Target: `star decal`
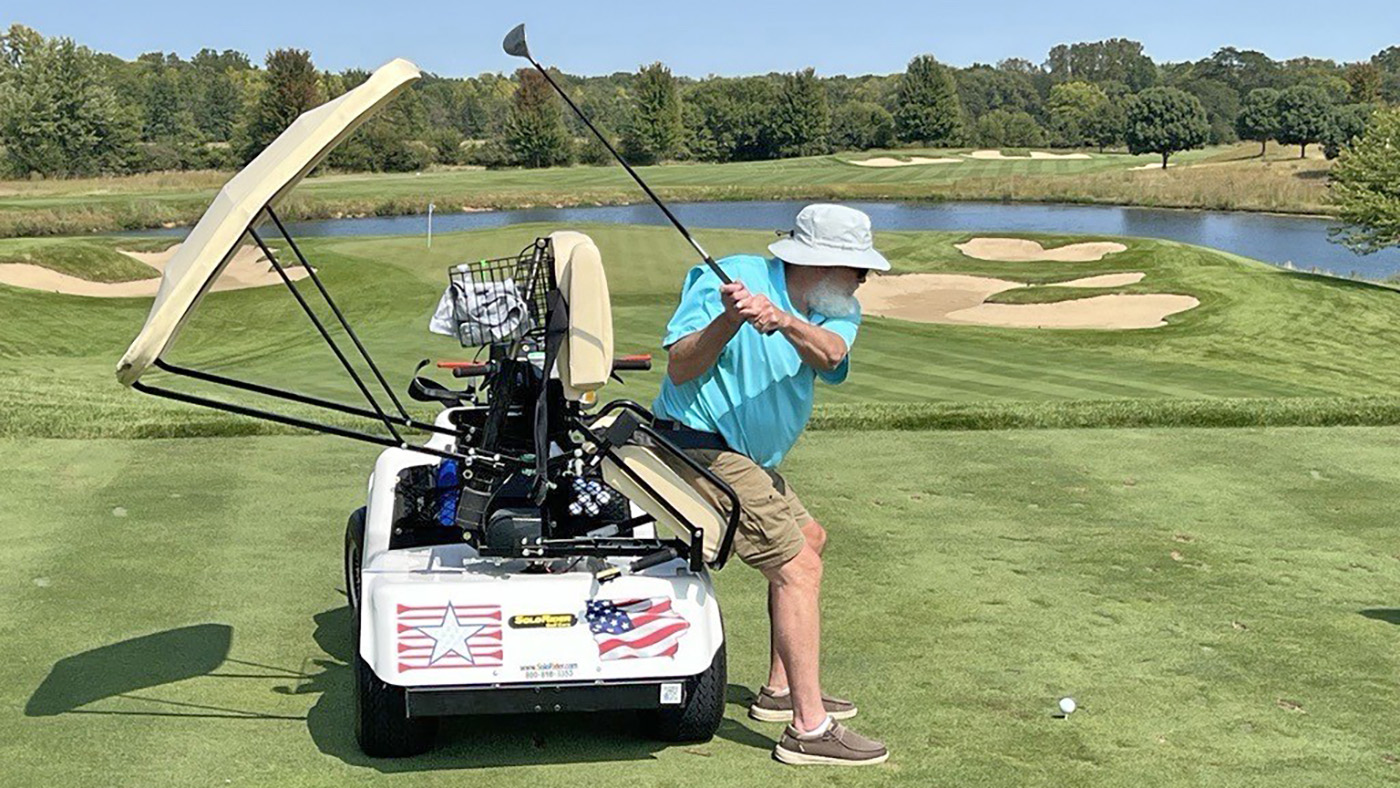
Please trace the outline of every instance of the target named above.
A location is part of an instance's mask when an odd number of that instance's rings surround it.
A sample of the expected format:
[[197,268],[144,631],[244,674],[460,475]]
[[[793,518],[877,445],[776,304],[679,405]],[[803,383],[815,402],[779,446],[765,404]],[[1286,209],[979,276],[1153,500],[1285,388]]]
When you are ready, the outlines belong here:
[[486,626],[461,623],[451,603],[449,602],[441,623],[434,626],[419,626],[417,630],[434,641],[432,653],[427,664],[432,665],[451,654],[456,654],[466,660],[467,664],[474,664],[468,641],[483,630]]

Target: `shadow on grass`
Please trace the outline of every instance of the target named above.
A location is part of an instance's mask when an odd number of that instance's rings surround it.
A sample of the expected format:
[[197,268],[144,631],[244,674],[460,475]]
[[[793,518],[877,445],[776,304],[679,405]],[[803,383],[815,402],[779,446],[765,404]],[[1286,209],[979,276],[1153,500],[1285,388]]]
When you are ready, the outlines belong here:
[[[295,687],[284,688],[278,691],[321,695],[307,715],[308,730],[319,751],[352,765],[368,767],[386,773],[533,765],[636,761],[653,759],[658,751],[674,745],[703,756],[706,744],[670,745],[649,739],[636,714],[627,712],[583,714],[520,715],[444,718],[435,749],[425,755],[402,759],[375,759],[362,754],[354,738],[354,707],[350,636],[350,608],[340,607],[315,615],[315,641],[330,659],[315,662],[320,671]],[[717,736],[743,745],[771,749],[775,742],[728,718],[722,724]],[[730,684],[726,699],[733,704],[750,702],[741,698],[746,689]]]
[[[137,692],[203,676],[258,679],[286,679],[297,675],[293,671],[228,658],[233,629],[225,624],[195,625],[154,633],[72,655],[57,662],[26,703],[25,716],[42,717],[69,714],[119,715],[229,719],[302,719],[294,717],[132,694]],[[90,709],[85,706],[108,698],[140,703],[140,708]],[[256,669],[252,672],[239,672],[243,668],[230,666]]]
[[1360,614],[1368,618],[1385,622],[1391,624],[1400,625],[1400,609],[1365,609],[1360,611]]

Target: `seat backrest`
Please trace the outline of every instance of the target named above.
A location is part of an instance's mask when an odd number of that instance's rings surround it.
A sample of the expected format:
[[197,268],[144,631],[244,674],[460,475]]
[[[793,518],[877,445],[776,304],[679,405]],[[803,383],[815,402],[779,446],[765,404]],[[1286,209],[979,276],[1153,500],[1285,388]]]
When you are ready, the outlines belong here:
[[557,366],[565,397],[571,400],[579,400],[602,387],[607,381],[612,371],[613,357],[613,336],[609,292],[600,252],[591,239],[585,234],[573,231],[556,231],[548,236],[553,248],[555,280],[569,311],[568,335],[560,346]]

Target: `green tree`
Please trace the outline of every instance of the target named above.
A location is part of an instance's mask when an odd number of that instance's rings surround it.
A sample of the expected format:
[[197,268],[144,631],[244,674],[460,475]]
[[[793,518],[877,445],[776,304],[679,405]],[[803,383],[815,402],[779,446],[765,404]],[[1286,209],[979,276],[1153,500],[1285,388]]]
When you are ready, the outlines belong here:
[[179,66],[168,65],[159,67],[150,77],[147,90],[144,135],[147,140],[176,142],[188,145],[196,141],[197,129],[189,88]]
[[524,166],[537,168],[569,163],[571,141],[564,125],[560,105],[556,95],[542,75],[531,69],[520,69],[517,73],[519,84],[505,125],[505,141],[516,162]]
[[838,150],[862,150],[887,147],[894,143],[894,120],[890,112],[877,104],[869,102],[851,102],[839,106],[832,115],[831,132],[832,145]]
[[1079,147],[1090,143],[1088,128],[1090,119],[1104,111],[1108,101],[1105,92],[1095,85],[1080,81],[1072,81],[1053,85],[1046,105],[1052,136],[1052,144],[1063,147]]
[[1342,149],[1353,144],[1355,140],[1363,136],[1371,117],[1375,111],[1377,105],[1362,103],[1335,105],[1331,108],[1330,122],[1320,141],[1323,145],[1326,158],[1330,160],[1338,158]]
[[301,114],[317,105],[320,98],[318,74],[307,51],[295,49],[280,49],[268,53],[266,60],[265,82],[252,115],[244,131],[241,151],[244,162],[250,161]]
[[1307,145],[1320,140],[1327,131],[1331,120],[1331,103],[1325,90],[1315,85],[1296,85],[1280,92],[1277,102],[1278,127],[1275,139],[1282,144],[1289,145],[1296,144],[1300,146],[1300,158],[1305,157]]
[[1351,101],[1357,103],[1376,103],[1381,99],[1382,81],[1382,73],[1379,67],[1369,62],[1361,62],[1348,65],[1343,76],[1349,86],[1349,93]]
[[1242,103],[1240,112],[1236,119],[1236,131],[1240,139],[1261,142],[1260,158],[1263,158],[1266,152],[1267,141],[1278,134],[1279,120],[1277,107],[1279,92],[1270,88],[1257,88],[1249,92]]
[[1173,153],[1204,146],[1209,134],[1209,128],[1204,109],[1195,97],[1177,88],[1162,87],[1147,89],[1135,95],[1126,108],[1126,120],[1125,138],[1131,154],[1156,153],[1162,155],[1162,168],[1167,168],[1169,156]]
[[1400,107],[1376,112],[1365,132],[1353,145],[1343,148],[1330,173],[1332,198],[1339,209],[1339,215],[1345,226],[1336,232],[1340,242],[1357,253],[1367,254],[1400,244]]
[[988,112],[998,109],[1021,110],[1034,113],[1040,111],[1041,99],[1031,76],[1026,73],[998,68],[982,64],[975,64],[969,68],[957,70],[955,76],[960,103],[970,118],[979,118]]
[[67,38],[45,38],[34,30],[14,24],[0,38],[0,147],[4,152],[7,169],[19,176],[35,174],[63,176],[119,172],[125,170],[137,150],[137,125],[132,114],[122,110],[112,89],[104,83],[96,55]]
[[1227,84],[1240,95],[1246,95],[1253,90],[1261,88],[1278,88],[1280,65],[1261,52],[1250,50],[1239,50],[1233,47],[1225,47],[1218,50],[1209,57],[1191,65],[1192,77],[1215,80]]
[[957,142],[961,132],[961,108],[954,79],[949,69],[942,65],[931,55],[918,55],[910,61],[899,83],[894,114],[897,136],[900,141],[930,145],[949,145]]
[[976,122],[976,141],[978,145],[990,148],[1017,147],[1037,147],[1045,144],[1046,136],[1044,130],[1029,113],[1020,110],[998,109],[983,114]]
[[693,113],[687,117],[686,126],[692,133],[685,144],[696,158],[711,161],[727,161],[771,158],[770,140],[764,132],[768,114],[777,100],[777,87],[769,77],[744,77],[740,78],[711,78],[697,84],[685,95],[683,112]]
[[621,153],[633,164],[651,164],[674,156],[679,152],[683,136],[681,105],[675,78],[667,67],[658,62],[639,69],[634,88],[634,98],[631,115],[623,133]]
[[1201,103],[1206,113],[1210,129],[1208,144],[1216,145],[1233,143],[1238,139],[1234,123],[1239,115],[1241,103],[1240,94],[1229,85],[1221,81],[1212,79],[1197,78],[1186,81],[1177,86],[1195,96]]
[[235,74],[249,71],[253,67],[245,54],[232,50],[226,50],[220,53],[210,49],[203,49],[192,58],[190,62],[196,76],[195,119],[201,132],[210,140],[221,142],[231,140],[241,112],[243,103],[239,81]]
[[1110,97],[1102,106],[1099,112],[1085,120],[1083,130],[1087,141],[1096,146],[1102,151],[1108,147],[1123,143],[1127,124],[1126,106],[1130,97],[1126,95],[1118,98]]
[[1049,53],[1045,66],[1046,71],[1054,82],[1084,81],[1097,84],[1108,81],[1115,81],[1126,85],[1134,92],[1157,84],[1157,69],[1151,58],[1144,54],[1142,43],[1126,39],[1110,39],[1097,42],[1087,42],[1055,46]]
[[774,156],[785,157],[817,155],[829,152],[830,114],[824,87],[811,68],[783,76],[777,92],[777,100],[766,117],[765,137]]

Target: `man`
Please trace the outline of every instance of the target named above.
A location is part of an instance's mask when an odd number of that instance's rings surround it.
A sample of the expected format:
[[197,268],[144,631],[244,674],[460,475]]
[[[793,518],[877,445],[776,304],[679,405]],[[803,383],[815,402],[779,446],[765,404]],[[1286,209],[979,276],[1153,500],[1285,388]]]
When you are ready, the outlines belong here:
[[[736,554],[768,578],[772,657],[768,681],[749,710],[756,720],[789,722],[773,753],[785,763],[863,765],[882,763],[889,755],[883,744],[858,735],[837,721],[856,715],[854,703],[822,694],[819,678],[821,553],[827,536],[776,469],[805,426],[811,413],[816,379],[839,385],[849,373],[849,354],[861,318],[854,292],[870,270],[889,271],[889,262],[872,247],[870,220],[864,213],[841,205],[808,205],[798,214],[794,232],[769,246],[774,258],[738,254],[718,261],[734,283],[726,285],[705,265],[689,271],[678,308],[667,327],[668,375],[653,407],[662,433],[733,488],[741,502],[742,516],[734,541]],[[716,488],[678,463],[674,466],[717,508],[726,508]]]

